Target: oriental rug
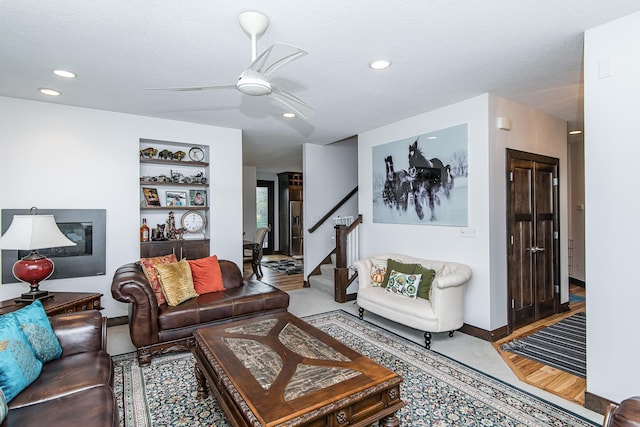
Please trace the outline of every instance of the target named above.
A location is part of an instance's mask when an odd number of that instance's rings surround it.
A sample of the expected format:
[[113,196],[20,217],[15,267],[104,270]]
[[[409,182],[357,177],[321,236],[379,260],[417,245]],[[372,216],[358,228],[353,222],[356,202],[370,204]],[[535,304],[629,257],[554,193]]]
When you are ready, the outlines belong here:
[[[401,397],[408,405],[397,413],[402,426],[537,426],[595,426],[599,425],[580,416],[468,367],[345,312],[337,311],[310,316],[305,320],[361,353],[401,375],[404,379],[401,388]],[[196,399],[196,382],[194,372],[194,360],[190,353],[179,353],[154,357],[150,366],[139,368],[134,353],[114,357],[114,389],[119,405],[121,427],[172,426],[228,426],[223,413],[213,397],[202,400]]]
[[564,371],[582,378],[586,378],[586,316],[585,312],[580,312],[525,337],[513,340],[501,346],[502,350],[507,351]]

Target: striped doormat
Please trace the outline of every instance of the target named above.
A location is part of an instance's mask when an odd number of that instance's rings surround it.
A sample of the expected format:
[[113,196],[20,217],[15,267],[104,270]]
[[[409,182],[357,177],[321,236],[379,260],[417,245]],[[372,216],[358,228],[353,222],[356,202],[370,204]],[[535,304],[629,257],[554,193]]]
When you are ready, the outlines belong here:
[[505,343],[501,346],[502,350],[514,353],[527,358],[564,371],[586,379],[586,314],[581,312],[543,329],[531,335]]

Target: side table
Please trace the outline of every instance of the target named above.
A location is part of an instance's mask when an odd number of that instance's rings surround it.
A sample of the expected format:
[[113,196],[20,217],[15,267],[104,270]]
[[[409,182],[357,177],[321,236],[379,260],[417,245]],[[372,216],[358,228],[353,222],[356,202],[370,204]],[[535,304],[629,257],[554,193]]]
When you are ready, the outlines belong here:
[[[49,316],[57,314],[94,309],[98,310],[102,310],[101,301],[102,294],[98,293],[64,292],[49,292],[53,297],[41,301],[46,312]],[[0,301],[0,314],[10,313],[26,306],[26,304],[20,303],[16,303],[14,299]]]

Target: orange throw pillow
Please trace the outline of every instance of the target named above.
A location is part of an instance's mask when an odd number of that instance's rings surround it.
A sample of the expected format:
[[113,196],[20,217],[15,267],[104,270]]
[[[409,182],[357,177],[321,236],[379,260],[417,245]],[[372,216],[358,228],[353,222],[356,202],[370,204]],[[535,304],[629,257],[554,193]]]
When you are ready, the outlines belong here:
[[209,257],[195,260],[188,260],[191,270],[195,290],[199,295],[207,293],[221,291],[225,289],[223,283],[221,271],[217,256],[215,255]]
[[159,306],[166,302],[164,294],[162,292],[161,285],[154,266],[161,264],[168,264],[178,262],[175,254],[168,255],[150,258],[143,258],[139,260],[144,273],[147,278],[156,297]]

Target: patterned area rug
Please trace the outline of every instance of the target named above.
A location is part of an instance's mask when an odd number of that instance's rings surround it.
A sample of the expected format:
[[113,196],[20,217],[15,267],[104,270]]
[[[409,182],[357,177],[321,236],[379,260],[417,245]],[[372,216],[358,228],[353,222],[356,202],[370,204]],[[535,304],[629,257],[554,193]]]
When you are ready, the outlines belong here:
[[[342,311],[335,311],[307,317],[305,320],[361,353],[401,375],[404,379],[401,388],[401,397],[408,405],[397,413],[402,426],[536,426],[599,426],[586,419],[452,360]],[[134,353],[114,357],[115,369],[114,389],[120,406],[121,427],[166,426],[208,426],[229,427],[219,406],[211,396],[202,401],[197,400],[193,358],[189,352],[154,357],[150,366],[139,368]]]
[[303,267],[303,259],[292,258],[294,259],[277,260],[269,261],[262,261],[261,264],[263,266],[271,269],[288,275],[295,274],[300,274],[304,272]]
[[525,337],[513,340],[502,345],[502,349],[541,363],[586,379],[586,313],[580,312]]

